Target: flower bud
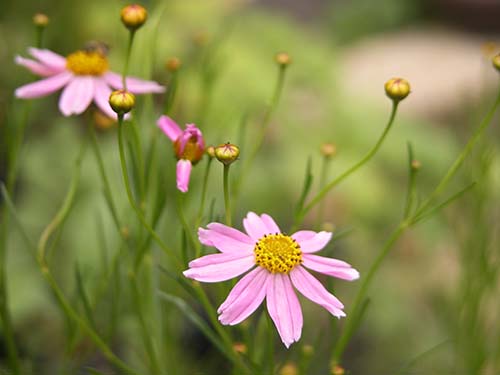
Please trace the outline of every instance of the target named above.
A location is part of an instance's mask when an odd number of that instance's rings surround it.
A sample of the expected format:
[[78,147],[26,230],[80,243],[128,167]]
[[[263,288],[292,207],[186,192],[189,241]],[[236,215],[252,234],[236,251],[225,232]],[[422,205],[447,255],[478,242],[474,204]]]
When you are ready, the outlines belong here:
[[296,365],[294,363],[290,362],[288,362],[280,369],[279,374],[280,375],[296,375],[298,374],[298,370]]
[[140,5],[136,4],[132,4],[125,7],[121,10],[121,21],[129,30],[134,31],[141,27],[145,22],[147,18],[147,12],[145,8]]
[[173,57],[167,60],[165,65],[167,70],[170,72],[174,72],[180,69],[180,68],[182,64],[180,59],[176,57]]
[[49,17],[46,15],[42,13],[36,13],[33,17],[33,24],[38,27],[43,28],[47,26],[49,22]]
[[291,58],[288,53],[284,52],[279,52],[281,53],[277,53],[275,57],[275,61],[282,67],[285,67],[291,64],[292,61]]
[[197,47],[202,47],[206,46],[209,42],[210,40],[210,36],[206,31],[200,30],[195,33],[192,38],[195,45],[199,46]]
[[221,162],[226,165],[230,165],[232,163],[237,160],[238,157],[240,152],[239,148],[235,145],[228,142],[228,143],[220,145],[215,148],[215,157]]
[[111,93],[109,99],[109,103],[113,110],[119,115],[123,115],[126,113],[130,112],[133,108],[135,104],[135,96],[131,93],[127,91],[123,90],[116,90]]
[[336,155],[336,145],[332,143],[325,143],[321,145],[321,149],[320,150],[322,155],[326,158],[330,158]]
[[310,345],[307,344],[302,347],[302,351],[304,355],[309,357],[310,356],[314,354],[314,347],[311,345]]
[[107,130],[114,126],[116,122],[116,118],[114,119],[113,119],[109,117],[101,111],[96,109],[93,113],[93,117],[96,130],[97,129],[103,131]]
[[498,54],[492,58],[492,63],[496,70],[500,72],[500,54]]
[[213,146],[209,146],[206,148],[206,152],[207,154],[210,158],[214,158],[215,156],[215,147]]
[[247,351],[247,347],[244,343],[238,342],[237,342],[233,344],[233,350],[238,353],[245,354]]
[[343,367],[337,364],[336,364],[331,367],[331,374],[334,375],[344,375],[345,373],[345,371]]
[[402,78],[393,78],[385,83],[385,91],[387,96],[391,99],[395,101],[399,101],[405,98],[409,95],[410,91],[410,85],[408,81]]
[[412,160],[411,162],[411,166],[412,170],[417,171],[421,168],[421,162],[418,160]]

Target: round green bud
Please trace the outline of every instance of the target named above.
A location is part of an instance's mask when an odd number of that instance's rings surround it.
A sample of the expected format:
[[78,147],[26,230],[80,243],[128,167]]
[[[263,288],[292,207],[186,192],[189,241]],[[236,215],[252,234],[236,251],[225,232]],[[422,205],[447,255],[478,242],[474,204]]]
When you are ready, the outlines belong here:
[[398,101],[402,100],[408,96],[411,90],[410,85],[408,81],[402,78],[393,78],[386,82],[384,86],[386,94],[389,98],[393,100]]
[[237,160],[240,152],[239,148],[235,145],[228,142],[228,143],[217,146],[214,151],[216,159],[226,165],[230,165],[232,163]]
[[109,99],[109,103],[113,110],[119,115],[123,115],[131,111],[135,105],[135,96],[131,93],[127,91],[123,90],[116,90],[111,93]]

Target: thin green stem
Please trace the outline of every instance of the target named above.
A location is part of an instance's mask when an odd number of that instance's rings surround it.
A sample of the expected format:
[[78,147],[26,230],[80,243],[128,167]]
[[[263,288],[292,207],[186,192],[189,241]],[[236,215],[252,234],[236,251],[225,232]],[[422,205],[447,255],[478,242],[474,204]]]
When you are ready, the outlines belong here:
[[300,224],[308,212],[317,204],[322,200],[327,193],[345,179],[355,172],[366,163],[375,155],[382,145],[394,122],[398,107],[399,101],[393,101],[392,109],[389,120],[383,132],[374,146],[363,158],[327,184],[304,208],[296,217],[293,228],[296,229]]
[[161,372],[160,367],[156,353],[154,347],[153,336],[148,327],[142,310],[141,296],[137,284],[137,279],[132,272],[128,275],[130,276],[131,286],[133,297],[133,302],[140,325],[141,332],[143,341],[151,364],[152,370],[154,374],[160,374]]
[[166,94],[165,102],[164,107],[164,113],[165,115],[169,115],[172,108],[174,104],[177,92],[179,77],[178,79],[179,74],[178,70],[174,70],[172,74],[170,81],[168,85],[168,90]]
[[224,164],[223,173],[223,187],[224,193],[225,211],[226,225],[230,226],[232,225],[231,212],[230,204],[229,185],[229,173],[230,165],[228,165]]
[[185,193],[183,193],[179,191],[178,194],[178,212],[179,218],[188,238],[196,252],[197,254],[200,250],[200,246],[199,242],[195,240],[193,236],[192,229],[189,225],[186,219],[184,207],[185,207],[184,200]]
[[210,170],[213,158],[208,156],[208,160],[206,166],[203,180],[200,204],[198,211],[195,228],[197,228],[200,226],[203,215],[205,209],[206,197],[208,183],[209,173],[210,175]]
[[132,47],[136,30],[130,30],[129,34],[129,38],[127,48],[122,77],[122,82],[123,90],[127,91],[126,75],[127,77],[129,65]]
[[[326,183],[326,179],[328,174],[328,170],[329,162],[331,161],[331,157],[327,156],[323,156],[323,158],[321,170],[320,175],[319,186],[320,192],[322,188],[323,189]],[[316,227],[319,229],[324,219],[324,211],[325,205],[320,205],[319,209],[318,210],[316,222]]]
[[418,170],[413,166],[414,158],[413,150],[411,145],[409,142],[407,146],[408,148],[408,168],[409,178],[407,188],[406,201],[404,210],[403,219],[407,219],[410,215],[413,205],[414,198],[415,192],[415,182],[416,174]]
[[355,323],[360,321],[357,318],[360,309],[361,309],[369,287],[373,278],[384,260],[388,255],[394,244],[408,227],[410,225],[404,220],[391,235],[384,245],[368,272],[363,276],[360,288],[356,296],[341,335],[334,348],[332,355],[333,363],[335,364],[339,364],[344,350],[352,335],[355,328]]
[[272,117],[276,109],[282,94],[287,69],[287,65],[280,65],[276,82],[270,102],[260,124],[260,131],[253,143],[254,147],[250,152],[243,165],[239,177],[236,182],[235,189],[236,195],[238,196],[245,176],[246,176],[264,141],[266,133]]
[[124,184],[129,202],[136,214],[136,215],[141,223],[145,228],[152,236],[168,257],[176,264],[179,269],[183,267],[179,259],[175,255],[175,254],[161,239],[154,229],[149,225],[140,209],[137,205],[133,197],[132,192],[129,181],[128,168],[127,170],[126,160],[123,142],[123,132],[122,127],[124,126],[123,119],[123,115],[118,115],[118,134],[119,148],[120,160]]
[[500,103],[500,90],[492,107],[487,113],[458,157],[450,167],[445,175],[428,197],[420,206],[414,216],[420,216],[432,203],[436,197],[440,195],[447,186],[450,181],[455,175],[463,163],[466,158],[472,151],[475,145],[489,125]]
[[107,202],[114,222],[118,232],[123,238],[122,229],[122,225],[121,225],[117,209],[113,199],[113,195],[105,169],[104,163],[94,129],[93,125],[89,123],[89,127],[88,127],[93,150],[96,158],[97,163],[102,182],[104,186],[104,191],[105,197]]

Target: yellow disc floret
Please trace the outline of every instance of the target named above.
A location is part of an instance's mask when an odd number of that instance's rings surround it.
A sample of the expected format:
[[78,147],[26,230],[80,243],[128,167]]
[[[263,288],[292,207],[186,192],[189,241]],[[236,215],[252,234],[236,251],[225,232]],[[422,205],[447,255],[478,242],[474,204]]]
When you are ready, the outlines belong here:
[[77,75],[92,75],[97,76],[101,75],[107,71],[109,66],[107,59],[102,53],[93,51],[78,51],[71,54],[66,58],[66,65],[67,69],[71,71]]
[[289,273],[294,267],[302,262],[302,252],[298,243],[292,238],[283,234],[278,233],[276,234],[263,235],[265,237],[260,238],[254,249],[256,264],[265,268],[272,273]]

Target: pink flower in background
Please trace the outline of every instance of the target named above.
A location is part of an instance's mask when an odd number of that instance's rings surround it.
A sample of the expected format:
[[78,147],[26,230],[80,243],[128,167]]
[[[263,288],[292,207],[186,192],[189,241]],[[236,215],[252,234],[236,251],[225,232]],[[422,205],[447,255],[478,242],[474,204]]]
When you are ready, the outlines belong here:
[[201,243],[218,249],[221,253],[207,255],[190,262],[188,270],[184,271],[184,276],[203,282],[216,282],[228,280],[251,270],[236,284],[218,310],[220,322],[225,325],[234,325],[243,321],[257,309],[266,298],[267,309],[286,348],[300,339],[303,321],[302,313],[295,289],[307,298],[326,309],[333,315],[339,318],[346,315],[343,311],[344,305],[333,295],[327,291],[317,279],[308,272],[306,268],[327,275],[347,280],[359,279],[359,273],[346,262],[312,254],[325,247],[333,235],[328,232],[299,231],[289,236],[281,233],[280,229],[272,218],[267,213],[260,216],[250,211],[242,222],[247,234],[219,223],[209,223],[206,229],[200,228],[198,234]]
[[164,132],[166,136],[174,142],[174,150],[176,157],[178,160],[176,170],[177,188],[184,193],[188,191],[189,182],[192,165],[196,164],[203,156],[205,148],[204,140],[201,131],[193,124],[187,124],[184,132],[169,116],[161,116],[157,122],[158,127]]
[[[117,115],[111,108],[108,102],[112,89],[122,89],[122,77],[118,74],[108,70],[108,61],[104,53],[100,51],[91,51],[81,50],[64,57],[46,49],[29,48],[28,51],[36,60],[16,56],[15,62],[29,69],[32,73],[47,78],[19,87],[15,92],[16,97],[26,99],[42,97],[63,89],[59,102],[59,108],[64,116],[77,115],[85,111],[93,101],[101,111],[111,118],[116,119]],[[135,94],[160,93],[165,91],[164,87],[155,82],[129,77],[127,81],[127,90]]]

